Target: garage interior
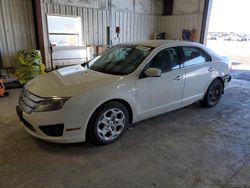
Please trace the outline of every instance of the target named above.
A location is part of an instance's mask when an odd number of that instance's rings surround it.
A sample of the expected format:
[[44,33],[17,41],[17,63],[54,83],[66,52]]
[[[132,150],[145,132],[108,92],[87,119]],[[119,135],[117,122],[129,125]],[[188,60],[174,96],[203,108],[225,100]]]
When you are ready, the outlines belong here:
[[[250,95],[249,76],[247,74],[239,79],[234,78],[217,106],[209,109],[203,108],[197,103],[190,106],[143,121],[131,126],[128,132],[116,143],[105,146],[97,146],[89,142],[73,144],[54,144],[36,139],[27,134],[23,129],[17,116],[15,107],[18,103],[18,98],[21,92],[22,88],[8,89],[9,96],[0,99],[0,175],[0,187],[145,187],[246,187],[250,187],[249,177],[250,162],[250,134],[249,119]],[[20,49],[39,49],[47,72],[59,67],[82,63],[92,58],[96,54],[109,46],[132,41],[154,39],[156,33],[166,33],[166,39],[182,40],[183,29],[196,32],[192,41],[203,43],[206,36],[207,22],[212,1],[208,0],[75,0],[0,0],[0,69],[6,71],[2,73],[13,79],[11,72],[16,66],[16,54]],[[49,16],[66,17],[80,20],[80,28],[77,32],[72,34],[77,38],[78,43],[73,47],[53,43],[53,35],[65,35],[51,30]]]

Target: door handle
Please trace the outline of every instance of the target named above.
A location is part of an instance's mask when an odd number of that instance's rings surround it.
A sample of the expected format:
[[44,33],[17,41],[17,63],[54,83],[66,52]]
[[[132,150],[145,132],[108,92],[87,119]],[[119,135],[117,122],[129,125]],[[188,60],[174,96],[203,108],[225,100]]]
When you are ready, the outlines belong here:
[[208,70],[209,72],[213,72],[214,70],[213,66],[212,68],[211,66]]
[[183,77],[179,75],[174,78],[173,79],[178,81],[182,79],[183,79]]

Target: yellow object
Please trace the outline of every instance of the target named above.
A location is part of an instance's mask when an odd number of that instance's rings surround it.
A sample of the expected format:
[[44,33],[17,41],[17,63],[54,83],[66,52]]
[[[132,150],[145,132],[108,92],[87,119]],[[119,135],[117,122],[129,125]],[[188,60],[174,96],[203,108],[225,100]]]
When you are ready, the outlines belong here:
[[31,49],[25,49],[27,50],[22,50],[18,51],[16,58],[18,63],[16,67],[16,70],[15,75],[17,78],[20,84],[24,84],[33,78],[39,75],[41,75],[45,73],[45,66],[42,62],[42,59],[40,54],[37,50]]

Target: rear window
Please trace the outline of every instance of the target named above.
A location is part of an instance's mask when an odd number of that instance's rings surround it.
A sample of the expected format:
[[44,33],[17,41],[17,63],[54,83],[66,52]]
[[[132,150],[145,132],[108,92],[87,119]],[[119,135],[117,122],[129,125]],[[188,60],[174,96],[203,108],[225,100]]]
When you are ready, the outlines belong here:
[[196,47],[183,47],[184,58],[185,58],[184,66],[190,66],[204,63],[210,61],[211,61],[211,57],[205,52],[201,49]]

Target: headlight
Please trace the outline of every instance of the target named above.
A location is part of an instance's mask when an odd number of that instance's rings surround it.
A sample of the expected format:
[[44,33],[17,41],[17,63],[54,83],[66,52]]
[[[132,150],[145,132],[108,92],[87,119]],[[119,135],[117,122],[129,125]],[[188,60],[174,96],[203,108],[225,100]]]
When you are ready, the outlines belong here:
[[52,111],[61,109],[62,108],[64,104],[69,98],[50,98],[52,99],[47,99],[43,100],[40,102],[39,103],[34,110],[36,112]]

